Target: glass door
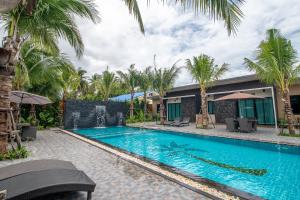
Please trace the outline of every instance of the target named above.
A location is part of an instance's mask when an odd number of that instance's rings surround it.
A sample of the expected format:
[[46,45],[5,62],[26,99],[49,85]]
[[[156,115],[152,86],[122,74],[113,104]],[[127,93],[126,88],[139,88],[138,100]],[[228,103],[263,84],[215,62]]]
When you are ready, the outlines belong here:
[[168,108],[168,121],[174,121],[174,119],[182,117],[181,116],[181,103],[168,103],[167,110]]

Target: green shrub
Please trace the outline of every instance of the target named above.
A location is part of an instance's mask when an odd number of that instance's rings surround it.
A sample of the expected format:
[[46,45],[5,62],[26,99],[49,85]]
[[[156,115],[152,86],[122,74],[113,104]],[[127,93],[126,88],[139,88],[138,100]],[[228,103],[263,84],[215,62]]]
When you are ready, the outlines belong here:
[[47,128],[53,126],[54,122],[54,118],[55,117],[51,116],[51,113],[44,111],[45,112],[40,112],[39,115],[39,120],[40,118],[39,122],[40,126],[45,127],[43,128]]
[[12,149],[8,151],[8,152],[4,154],[0,154],[0,161],[7,160],[12,160],[16,159],[27,158],[29,155],[29,151],[27,151],[25,147],[22,147],[15,150],[12,150]]
[[153,121],[154,117],[153,119],[152,115],[148,114],[147,113],[145,117],[144,118],[144,113],[141,109],[140,111],[136,113],[133,117],[130,117],[126,119],[126,123],[134,123],[149,122]]

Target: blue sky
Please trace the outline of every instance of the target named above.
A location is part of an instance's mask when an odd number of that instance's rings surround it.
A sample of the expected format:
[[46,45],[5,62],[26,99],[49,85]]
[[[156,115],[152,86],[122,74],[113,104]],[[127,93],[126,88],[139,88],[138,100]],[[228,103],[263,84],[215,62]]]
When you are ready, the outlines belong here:
[[[215,58],[217,64],[221,64],[225,62],[230,64],[230,70],[223,78],[227,78],[251,73],[243,66],[243,58],[247,57],[251,58],[260,41],[265,38],[265,31],[270,28],[278,28],[285,36],[291,40],[295,48],[300,52],[300,4],[299,0],[246,0],[242,8],[245,16],[241,24],[238,29],[237,35],[229,37],[222,21],[215,22],[202,15],[195,16],[193,12],[184,12],[180,7],[172,5],[164,5],[158,1],[152,0],[150,6],[146,6],[146,0],[139,1],[143,19],[146,30],[146,34],[142,35],[139,30],[138,25],[134,18],[128,14],[127,9],[122,0],[95,0],[102,19],[101,23],[95,25],[89,22],[76,19],[85,44],[85,52],[83,57],[79,61],[75,56],[73,51],[65,42],[61,42],[61,48],[63,52],[69,55],[75,66],[84,68],[88,71],[89,75],[93,73],[100,73],[105,70],[107,65],[113,70],[125,70],[130,64],[135,63],[138,69],[142,69],[153,64],[153,55],[157,54],[157,62],[160,67],[168,67],[181,58],[179,65],[184,65],[185,59],[205,53]],[[186,70],[182,70],[182,72],[176,81],[176,85],[182,85],[192,83],[192,79]]]

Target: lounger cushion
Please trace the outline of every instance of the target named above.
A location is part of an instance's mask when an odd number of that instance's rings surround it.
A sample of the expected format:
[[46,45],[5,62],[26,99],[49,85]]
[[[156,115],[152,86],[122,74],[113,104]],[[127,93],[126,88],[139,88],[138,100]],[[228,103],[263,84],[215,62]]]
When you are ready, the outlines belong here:
[[82,191],[93,192],[95,188],[96,184],[82,171],[70,169],[47,169],[49,170],[36,171],[22,174],[0,181],[0,190],[7,190],[7,199],[12,200],[26,200],[54,193],[65,192],[78,191]]
[[0,168],[0,180],[2,180],[15,176],[30,172],[36,171],[40,171],[50,169],[76,169],[76,168],[71,162],[59,160],[50,159],[46,159],[44,160],[37,160],[29,161],[4,167]]

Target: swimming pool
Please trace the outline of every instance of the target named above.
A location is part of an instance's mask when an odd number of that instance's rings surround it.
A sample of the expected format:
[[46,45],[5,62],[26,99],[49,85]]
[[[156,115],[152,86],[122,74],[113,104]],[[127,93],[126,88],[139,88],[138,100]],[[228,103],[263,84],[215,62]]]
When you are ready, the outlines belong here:
[[187,173],[192,176],[205,178],[213,181],[266,199],[277,200],[293,200],[300,199],[300,148],[295,146],[281,145],[240,140],[205,136],[201,136],[176,132],[165,131],[124,127],[112,127],[100,129],[95,128],[72,130],[78,134],[87,137],[126,151],[158,162]]

